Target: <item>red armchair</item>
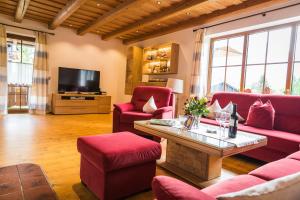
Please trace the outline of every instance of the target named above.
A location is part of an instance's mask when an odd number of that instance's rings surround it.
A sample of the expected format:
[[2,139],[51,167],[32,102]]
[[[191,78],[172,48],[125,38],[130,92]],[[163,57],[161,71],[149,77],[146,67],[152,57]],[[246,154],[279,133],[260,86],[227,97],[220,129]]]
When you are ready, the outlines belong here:
[[[172,118],[173,114],[172,95],[172,89],[162,87],[144,86],[135,87],[131,101],[132,102],[120,104],[114,104],[113,119],[113,132],[117,132],[126,131],[132,132],[136,134],[146,136],[147,134],[143,132],[134,129],[133,122],[139,120],[146,120],[154,118],[157,119]],[[145,113],[142,111],[144,104],[148,101],[151,96],[153,96],[157,107],[158,108],[153,114]]]

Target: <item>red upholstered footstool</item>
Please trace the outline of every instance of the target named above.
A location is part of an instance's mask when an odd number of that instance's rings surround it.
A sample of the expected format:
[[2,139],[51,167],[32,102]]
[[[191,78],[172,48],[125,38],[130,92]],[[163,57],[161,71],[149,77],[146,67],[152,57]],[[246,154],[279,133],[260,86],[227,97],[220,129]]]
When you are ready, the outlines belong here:
[[119,132],[119,133],[91,136],[87,136],[78,138],[77,145],[78,150],[81,154],[80,179],[99,199],[104,200],[119,199],[147,189],[151,188],[152,179],[155,175],[156,167],[156,159],[159,159],[161,155],[161,147],[159,143],[141,137],[129,132]]

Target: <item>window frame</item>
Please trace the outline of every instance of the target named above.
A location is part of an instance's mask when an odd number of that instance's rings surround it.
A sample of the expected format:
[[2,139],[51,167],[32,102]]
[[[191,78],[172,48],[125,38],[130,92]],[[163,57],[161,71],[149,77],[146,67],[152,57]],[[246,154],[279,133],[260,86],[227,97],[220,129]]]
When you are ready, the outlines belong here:
[[23,59],[23,46],[31,47],[35,48],[35,46],[33,42],[31,41],[26,40],[13,38],[9,37],[7,41],[7,43],[13,43],[13,41],[14,39],[18,40],[17,43],[17,45],[20,45],[20,62],[10,61],[8,59],[8,62],[15,63],[30,64],[32,64],[33,66],[34,62],[34,58],[32,62],[33,63],[24,62]]
[[[260,65],[264,66],[264,81],[263,86],[261,94],[265,88],[266,72],[266,66],[272,64],[287,63],[287,74],[284,94],[291,94],[293,81],[294,64],[298,62],[295,61],[297,34],[297,28],[300,27],[300,21],[296,21],[298,22],[293,22],[262,28],[231,34],[221,36],[217,37],[211,38],[210,42],[209,53],[208,72],[207,91],[207,95],[210,96],[212,95],[211,88],[212,75],[213,63],[213,57],[214,45],[215,41],[222,40],[226,39],[227,41],[232,38],[244,36],[244,42],[241,74],[240,79],[240,86],[239,93],[245,90],[246,73],[248,49],[249,45],[249,36],[252,34],[256,34],[262,32],[268,32],[266,55],[265,62]],[[287,27],[291,27],[291,32],[290,45],[288,55],[288,61],[286,62],[268,63],[267,60],[269,37],[269,32],[278,29],[289,28]],[[224,85],[223,91],[225,91],[225,83]],[[258,65],[260,64],[250,64],[253,65]],[[227,50],[228,48],[228,42],[227,43]],[[227,68],[227,62],[225,66]],[[228,51],[225,53],[228,54]],[[226,74],[225,77],[226,82]],[[227,61],[227,55],[226,58]]]

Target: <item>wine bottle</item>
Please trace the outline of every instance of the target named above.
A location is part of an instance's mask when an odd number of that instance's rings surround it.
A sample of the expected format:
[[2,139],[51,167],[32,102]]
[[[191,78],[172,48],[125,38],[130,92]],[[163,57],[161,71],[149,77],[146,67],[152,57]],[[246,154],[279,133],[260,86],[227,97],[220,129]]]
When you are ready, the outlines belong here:
[[232,113],[230,118],[229,129],[229,138],[235,138],[237,133],[238,120],[237,111],[237,105],[235,104],[233,104],[233,108]]

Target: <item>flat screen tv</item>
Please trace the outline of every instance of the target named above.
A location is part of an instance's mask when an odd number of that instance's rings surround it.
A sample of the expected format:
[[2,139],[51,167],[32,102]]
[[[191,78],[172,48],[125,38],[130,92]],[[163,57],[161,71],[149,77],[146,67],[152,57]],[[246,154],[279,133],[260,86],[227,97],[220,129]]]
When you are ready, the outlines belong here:
[[100,82],[100,71],[87,70],[71,68],[59,67],[58,78],[58,91],[59,93],[68,92],[99,92]]

